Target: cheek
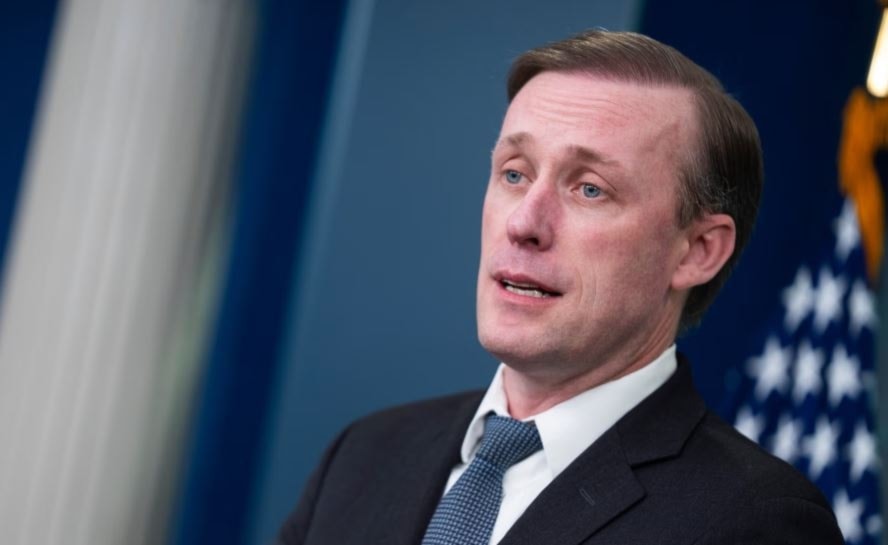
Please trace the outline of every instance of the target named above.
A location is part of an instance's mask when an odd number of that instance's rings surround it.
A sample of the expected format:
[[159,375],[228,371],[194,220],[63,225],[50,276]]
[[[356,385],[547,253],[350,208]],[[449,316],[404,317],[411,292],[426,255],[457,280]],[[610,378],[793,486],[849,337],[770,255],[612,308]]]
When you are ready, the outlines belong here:
[[595,292],[608,299],[608,291],[616,298],[622,300],[640,298],[649,298],[656,293],[663,292],[670,283],[671,276],[669,272],[673,261],[674,229],[672,225],[636,223],[611,230],[598,232],[584,240],[582,256],[574,255],[577,263],[583,263],[584,290]]

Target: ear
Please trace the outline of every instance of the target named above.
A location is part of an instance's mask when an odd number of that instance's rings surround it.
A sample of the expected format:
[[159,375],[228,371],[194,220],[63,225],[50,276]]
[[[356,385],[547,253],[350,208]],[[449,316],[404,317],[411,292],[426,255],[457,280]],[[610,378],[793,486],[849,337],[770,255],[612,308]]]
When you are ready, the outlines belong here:
[[735,245],[736,228],[733,219],[725,214],[708,214],[693,222],[687,229],[687,247],[684,255],[673,274],[671,285],[673,289],[679,291],[688,290],[695,286],[704,284],[714,277],[732,255]]

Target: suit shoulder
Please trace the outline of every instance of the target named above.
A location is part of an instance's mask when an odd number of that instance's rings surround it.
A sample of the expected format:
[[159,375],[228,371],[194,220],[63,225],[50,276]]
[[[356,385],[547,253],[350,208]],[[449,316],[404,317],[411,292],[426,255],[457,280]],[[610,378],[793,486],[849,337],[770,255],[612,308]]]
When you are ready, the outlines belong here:
[[704,531],[697,542],[701,544],[735,542],[828,544],[835,545],[843,543],[836,519],[828,502],[820,490],[793,466],[771,454],[736,430],[716,415],[708,411],[688,446],[693,453],[690,457],[701,465],[700,471],[710,474],[696,484],[722,490],[718,495],[709,495],[709,501],[701,507]]
[[759,445],[743,435],[711,411],[707,411],[688,447],[701,451],[695,457],[700,457],[718,464],[725,475],[730,477],[739,487],[740,496],[754,497],[758,500],[773,498],[796,498],[806,500],[828,508],[828,504],[819,489],[793,466],[768,452]]

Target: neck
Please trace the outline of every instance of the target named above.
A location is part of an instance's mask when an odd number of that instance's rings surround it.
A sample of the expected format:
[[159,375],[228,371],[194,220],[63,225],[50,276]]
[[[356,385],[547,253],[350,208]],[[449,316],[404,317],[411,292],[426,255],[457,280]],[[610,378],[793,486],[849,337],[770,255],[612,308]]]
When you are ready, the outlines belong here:
[[673,343],[672,339],[664,343],[657,343],[648,350],[644,350],[632,358],[616,358],[606,362],[593,365],[538,365],[517,367],[506,364],[503,370],[503,387],[506,395],[510,416],[519,420],[531,417],[597,386],[616,380],[648,365],[658,357]]

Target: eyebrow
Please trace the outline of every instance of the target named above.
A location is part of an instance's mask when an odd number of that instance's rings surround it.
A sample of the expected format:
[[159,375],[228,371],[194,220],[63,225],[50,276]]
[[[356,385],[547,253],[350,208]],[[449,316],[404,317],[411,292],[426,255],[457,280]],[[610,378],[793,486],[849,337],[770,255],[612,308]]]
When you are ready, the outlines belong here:
[[493,152],[505,145],[518,148],[523,147],[524,143],[529,141],[533,142],[533,138],[528,132],[520,132],[505,136],[497,140],[491,152]]
[[577,145],[570,145],[567,150],[568,155],[572,156],[579,159],[584,162],[594,163],[609,166],[620,166],[620,163],[616,160],[595,150],[585,147]]
[[[616,160],[600,152],[590,148],[578,145],[571,145],[567,147],[567,154],[584,162],[607,165],[608,166],[619,167],[620,163]],[[504,145],[512,147],[521,148],[527,143],[533,143],[534,139],[530,133],[524,132],[519,132],[513,134],[507,135],[499,139],[494,146],[494,151]]]

